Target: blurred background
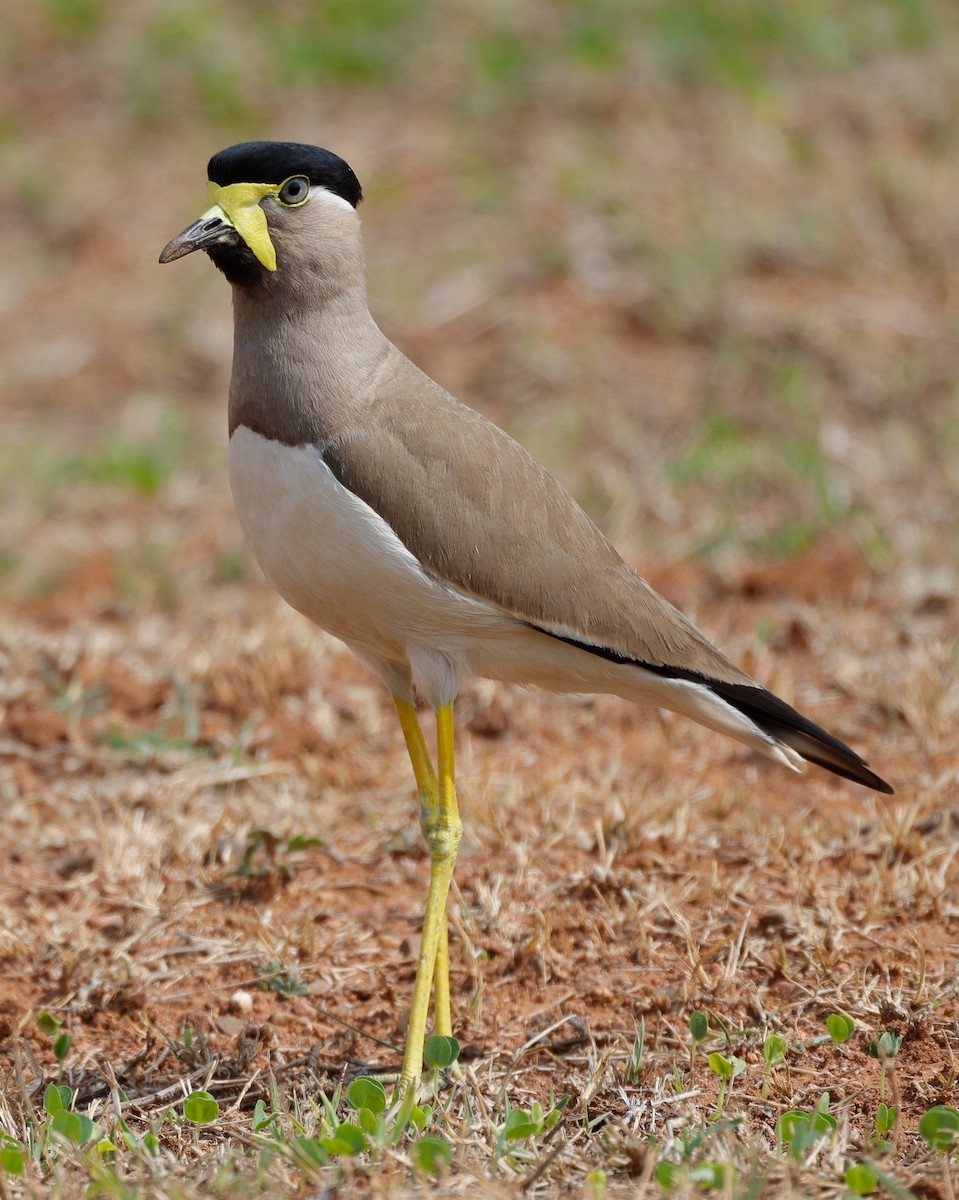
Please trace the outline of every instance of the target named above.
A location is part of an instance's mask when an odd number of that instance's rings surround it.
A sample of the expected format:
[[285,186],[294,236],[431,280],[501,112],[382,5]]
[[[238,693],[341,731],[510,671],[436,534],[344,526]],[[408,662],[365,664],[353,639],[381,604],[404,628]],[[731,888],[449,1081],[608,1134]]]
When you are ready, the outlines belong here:
[[[954,995],[959,673],[959,8],[953,0],[281,0],[38,0],[4,3],[0,39],[0,922],[0,1040],[32,1028],[41,1006],[69,1014],[75,1052],[141,1063],[145,1037],[198,1028],[230,1057],[230,992],[258,981],[253,1010],[292,1062],[316,1041],[332,1063],[345,1053],[341,1018],[394,1042],[415,962],[425,867],[408,761],[386,691],[343,650],[281,604],[253,564],[232,509],[226,470],[226,402],[232,339],[229,287],[201,254],[161,268],[161,247],[206,208],[206,160],[235,141],[275,137],[319,143],[346,157],[363,183],[371,308],[388,335],[428,373],[513,433],[563,480],[637,568],[751,673],[860,750],[899,793],[889,802],[813,770],[802,780],[701,728],[607,698],[549,697],[474,683],[459,701],[459,774],[466,832],[458,863],[453,958],[459,1033],[488,1050],[525,1044],[529,1020],[572,998],[593,1029],[630,1042],[640,1012],[688,1048],[684,1012],[708,1002],[746,1022],[788,1010],[790,1042],[823,1034],[802,1013],[837,1008],[879,1022],[878,997]],[[825,1081],[801,1071],[791,1105],[814,1106]],[[933,1092],[903,1086],[913,1122]]]
[[[175,0],[41,0],[6,7],[0,58],[0,314],[0,574],[5,618],[43,631],[103,623],[116,631],[153,613],[181,623],[240,588],[267,596],[232,515],[225,470],[225,402],[232,335],[228,287],[201,255],[161,269],[159,249],[206,207],[205,164],[212,152],[241,139],[278,138],[319,142],[347,158],[363,183],[372,309],[387,333],[431,375],[510,430],[559,475],[641,571],[722,638],[737,635],[730,595],[767,598],[742,638],[784,652],[809,648],[775,606],[807,603],[859,657],[875,655],[869,688],[881,699],[877,724],[917,725],[930,716],[929,687],[914,702],[889,663],[906,612],[920,622],[917,641],[947,645],[954,632],[959,484],[959,306],[959,14],[948,0],[498,0],[179,3]],[[918,673],[927,681],[956,663],[946,650]]]

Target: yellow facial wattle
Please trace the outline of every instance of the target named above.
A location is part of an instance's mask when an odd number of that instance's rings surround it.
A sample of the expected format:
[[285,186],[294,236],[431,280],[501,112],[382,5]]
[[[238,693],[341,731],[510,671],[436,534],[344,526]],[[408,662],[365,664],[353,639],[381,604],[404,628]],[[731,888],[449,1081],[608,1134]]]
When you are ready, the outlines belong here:
[[273,273],[277,268],[276,251],[269,234],[266,216],[261,206],[262,199],[269,195],[278,195],[282,185],[239,183],[222,186],[209,181],[208,190],[213,206],[204,216],[222,215],[240,236],[262,265]]

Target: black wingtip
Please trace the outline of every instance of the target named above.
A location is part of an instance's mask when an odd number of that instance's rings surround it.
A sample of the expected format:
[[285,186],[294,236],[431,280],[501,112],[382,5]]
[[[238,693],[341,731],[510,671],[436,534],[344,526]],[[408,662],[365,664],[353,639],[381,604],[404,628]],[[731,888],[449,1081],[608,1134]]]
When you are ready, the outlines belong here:
[[822,760],[811,753],[805,756],[810,761],[842,777],[878,792],[888,795],[895,795],[895,789],[890,784],[869,768],[865,762],[861,760],[852,767]]
[[893,795],[896,789],[870,769],[866,763],[848,747],[812,723],[807,722],[818,734],[783,727],[770,722],[761,725],[766,731],[791,747],[806,760],[835,774],[881,793]]
[[811,721],[774,694],[757,684],[724,682],[688,669],[639,661],[619,652],[534,626],[550,636],[614,662],[637,666],[665,677],[685,680],[705,687],[745,716],[766,734],[796,751],[802,758],[839,776],[881,793],[889,795],[896,794],[894,788],[869,768],[863,759],[847,745]]
[[846,744],[814,723],[771,692],[757,685],[728,683],[712,680],[703,680],[711,690],[750,719],[766,733],[796,751],[802,758],[839,776],[884,794],[895,794],[893,787],[869,768],[865,761]]

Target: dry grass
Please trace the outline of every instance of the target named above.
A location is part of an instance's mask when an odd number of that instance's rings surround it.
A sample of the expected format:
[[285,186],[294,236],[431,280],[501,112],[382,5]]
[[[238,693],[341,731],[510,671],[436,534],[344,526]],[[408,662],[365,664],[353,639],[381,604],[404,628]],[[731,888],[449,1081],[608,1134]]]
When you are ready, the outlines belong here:
[[[268,121],[204,110],[187,53],[147,63],[140,33],[161,11],[141,3],[72,41],[48,11],[15,24],[5,84],[16,120],[4,150],[10,196],[0,231],[4,418],[0,523],[0,787],[4,803],[0,919],[0,1130],[21,1139],[58,1067],[37,1015],[55,1011],[74,1039],[64,1070],[78,1110],[111,1129],[122,1114],[138,1137],[157,1121],[157,1156],[122,1149],[110,1168],[75,1150],[20,1180],[0,1173],[0,1195],[178,1196],[320,1194],[329,1186],[393,1197],[428,1189],[466,1195],[657,1195],[656,1165],[710,1125],[719,1087],[706,1053],[734,1053],[747,1064],[724,1103],[729,1118],[691,1156],[738,1167],[726,1195],[839,1195],[846,1165],[871,1156],[916,1197],[948,1196],[942,1162],[916,1133],[929,1106],[957,1103],[959,607],[957,603],[957,245],[956,38],[949,10],[930,5],[931,37],[879,43],[838,70],[791,58],[745,91],[656,64],[589,73],[560,54],[552,9],[520,8],[513,33],[545,40],[518,83],[471,57],[499,31],[492,15],[446,16],[388,82],[263,85]],[[388,700],[347,654],[281,606],[252,567],[229,507],[222,440],[230,319],[223,284],[197,261],[161,272],[155,254],[202,202],[202,162],[219,145],[259,132],[326,141],[352,160],[364,182],[373,295],[384,324],[424,368],[508,427],[560,473],[646,575],[756,675],[863,751],[899,791],[889,802],[813,771],[799,780],[692,726],[608,699],[554,698],[476,684],[460,702],[460,777],[466,834],[457,871],[452,965],[466,1080],[448,1084],[438,1125],[456,1151],[443,1184],[416,1183],[407,1146],[312,1174],[289,1158],[294,1116],[309,1133],[324,1121],[316,1098],[355,1072],[395,1063],[412,980],[426,873],[405,753]],[[813,1107],[827,1090],[838,1128],[798,1162],[776,1144],[782,1112]],[[549,1100],[572,1097],[555,1129],[498,1156],[505,1106]],[[882,1072],[867,1043],[890,1028],[904,1038],[882,1098],[901,1110],[888,1150],[872,1147]],[[136,67],[183,95],[181,110],[145,115],[125,91]],[[282,1148],[259,1163],[250,1114],[258,1099],[284,1112]],[[219,1099],[221,1118],[200,1130],[164,1117],[198,1086]],[[790,1049],[763,1096],[762,1042],[779,1031]],[[858,1030],[842,1047],[825,1040],[824,1017],[847,1012]],[[691,1063],[688,1016],[708,1012],[712,1032]],[[242,20],[220,47],[226,62],[256,41]],[[638,1023],[646,1022],[642,1070],[629,1073]],[[622,13],[624,45],[647,45]],[[43,55],[44,88],[27,68]]]

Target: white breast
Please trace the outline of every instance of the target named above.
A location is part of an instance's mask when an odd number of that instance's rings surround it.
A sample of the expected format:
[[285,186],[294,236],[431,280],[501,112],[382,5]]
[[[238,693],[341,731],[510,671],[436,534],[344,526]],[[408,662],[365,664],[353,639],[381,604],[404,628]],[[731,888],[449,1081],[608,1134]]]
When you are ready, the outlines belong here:
[[385,521],[373,509],[339,483],[314,446],[290,447],[263,437],[242,426],[236,429],[230,440],[230,481],[238,516],[264,574],[289,604],[325,629],[372,657],[406,662],[421,649],[437,649],[455,660],[463,658],[474,638],[514,623],[489,607],[431,579]]
[[432,707],[452,701],[464,676],[473,674],[562,691],[611,692],[639,702],[670,708],[784,760],[789,753],[705,687],[667,678],[633,665],[620,665],[552,638],[484,603],[430,578],[382,517],[337,481],[314,446],[288,447],[239,426],[230,442],[230,481],[239,518],[265,575],[287,603],[348,644],[400,695],[411,682]]

